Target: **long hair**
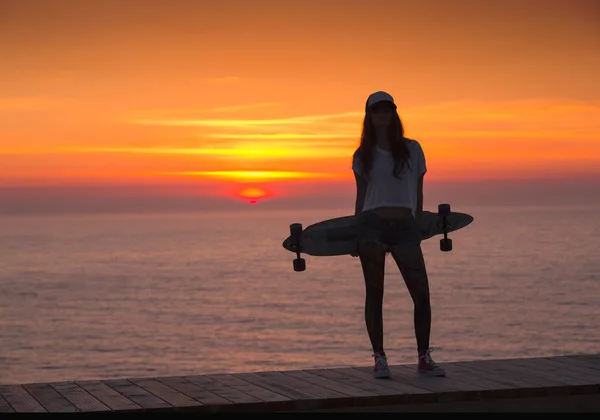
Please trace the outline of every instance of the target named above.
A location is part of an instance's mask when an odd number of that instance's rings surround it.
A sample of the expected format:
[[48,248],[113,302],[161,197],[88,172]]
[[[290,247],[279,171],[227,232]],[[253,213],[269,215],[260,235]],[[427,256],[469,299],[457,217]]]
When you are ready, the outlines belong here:
[[[398,113],[394,110],[391,124],[388,131],[390,150],[395,163],[391,174],[400,179],[400,175],[404,169],[405,165],[410,165],[410,153],[404,140],[404,129]],[[363,172],[363,176],[368,177],[373,165],[373,150],[376,144],[375,128],[371,122],[369,109],[367,110],[364,118],[360,144],[357,150],[358,155],[362,164]]]

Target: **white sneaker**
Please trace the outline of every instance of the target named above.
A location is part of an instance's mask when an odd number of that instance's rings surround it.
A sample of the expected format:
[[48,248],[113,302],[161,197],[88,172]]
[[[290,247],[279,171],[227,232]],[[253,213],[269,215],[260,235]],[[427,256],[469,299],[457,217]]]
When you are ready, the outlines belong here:
[[430,376],[445,376],[445,372],[442,368],[437,365],[431,357],[431,353],[433,350],[433,348],[429,348],[419,354],[418,361],[418,369],[419,373],[424,374]]
[[390,378],[391,376],[385,352],[376,352],[373,356],[375,361],[373,372],[374,378],[378,379],[383,378]]

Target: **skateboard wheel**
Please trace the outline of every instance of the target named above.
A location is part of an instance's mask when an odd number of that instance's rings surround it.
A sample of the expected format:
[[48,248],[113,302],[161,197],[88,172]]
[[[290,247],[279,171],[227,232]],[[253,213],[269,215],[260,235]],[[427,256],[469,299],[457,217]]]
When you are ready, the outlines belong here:
[[448,252],[452,250],[452,240],[448,238],[442,238],[440,241],[440,250],[444,252]]
[[301,234],[303,229],[302,228],[302,224],[298,223],[295,223],[290,225],[290,233],[292,237],[300,237]]
[[451,210],[451,208],[450,204],[439,204],[438,207],[438,213],[442,216],[447,216],[450,214]]
[[306,267],[305,259],[301,258],[297,258],[293,260],[293,265],[294,271],[300,272],[301,271],[305,271]]

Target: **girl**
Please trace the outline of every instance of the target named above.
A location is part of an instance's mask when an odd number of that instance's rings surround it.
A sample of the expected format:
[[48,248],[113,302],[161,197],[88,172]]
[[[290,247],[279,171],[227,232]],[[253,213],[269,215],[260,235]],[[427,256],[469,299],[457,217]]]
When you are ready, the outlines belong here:
[[435,376],[444,376],[445,372],[433,360],[430,354],[432,350],[429,346],[431,322],[430,296],[427,273],[420,243],[419,219],[423,205],[423,179],[427,170],[424,152],[418,142],[404,137],[404,132],[393,97],[385,92],[379,91],[370,95],[367,101],[360,145],[353,155],[352,167],[355,177],[357,190],[355,212],[360,222],[360,232],[355,255],[360,258],[366,289],[365,316],[366,326],[373,350],[375,362],[373,374],[375,378],[390,378],[390,372],[383,346],[383,323],[382,314],[384,287],[385,255],[389,251],[395,261],[404,280],[414,304],[414,325],[418,356],[418,372]]

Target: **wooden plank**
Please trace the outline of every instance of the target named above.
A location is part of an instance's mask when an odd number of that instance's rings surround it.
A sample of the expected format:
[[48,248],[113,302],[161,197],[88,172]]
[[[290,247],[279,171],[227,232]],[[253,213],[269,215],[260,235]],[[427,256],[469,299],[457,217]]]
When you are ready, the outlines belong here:
[[[317,403],[319,399],[316,395],[299,390],[289,386],[289,385],[275,381],[271,378],[266,378],[259,376],[255,373],[243,373],[232,375],[236,378],[261,388],[271,391],[288,399],[285,405],[285,410],[306,410],[324,408]],[[272,411],[272,407],[267,406],[268,411]]]
[[577,385],[580,383],[575,379],[564,376],[554,374],[550,372],[544,367],[543,362],[536,358],[530,359],[510,359],[503,362],[506,366],[517,371],[522,371],[526,374],[535,376],[537,378],[542,378],[545,382],[541,385],[554,387],[564,385]]
[[141,407],[143,410],[157,410],[170,408],[173,406],[149,392],[124,379],[119,380],[103,380],[102,382],[114,390],[118,392]]
[[458,364],[475,369],[491,377],[496,381],[513,385],[519,389],[519,395],[522,397],[534,397],[547,395],[550,389],[547,380],[533,376],[521,369],[516,369],[505,363],[504,360],[481,360],[470,362],[459,362]]
[[[458,381],[443,377],[426,377],[419,374],[415,368],[404,365],[390,365],[392,376],[388,381],[392,382],[396,388],[411,395],[411,399],[416,399],[412,395],[417,394],[432,393],[435,397],[435,401],[450,399],[453,400],[458,398],[467,399],[476,397],[477,388]],[[348,372],[360,370],[365,379],[372,378],[372,374],[370,368],[348,368]]]
[[203,389],[230,401],[238,405],[239,407],[248,408],[255,405],[255,409],[259,410],[264,407],[264,401],[237,389],[233,388],[215,380],[202,375],[196,375],[192,376],[185,376],[184,379],[202,388]]
[[339,368],[337,369],[323,369],[309,370],[308,372],[364,390],[375,394],[375,396],[363,397],[359,397],[355,398],[355,405],[364,406],[399,404],[404,404],[408,402],[418,402],[433,401],[437,400],[437,396],[429,391],[410,387],[411,393],[407,392],[408,385],[394,382],[388,379],[374,379],[371,372],[364,372],[356,368]]
[[597,365],[600,364],[600,354],[581,354],[577,355],[573,355],[569,356],[577,359],[589,362]]
[[472,369],[477,377],[488,378],[493,381],[510,386],[516,389],[524,389],[526,390],[537,389],[544,386],[544,381],[537,378],[532,377],[521,370],[512,369],[501,361],[490,360],[475,363],[471,362],[461,362],[457,363],[467,368]]
[[485,392],[481,392],[482,398],[492,397],[495,398],[517,398],[519,395],[519,385],[515,386],[514,384],[504,382],[502,378],[498,378],[463,365],[453,362],[444,363],[444,368],[449,377],[455,377],[466,383],[477,385],[485,389]]
[[548,371],[559,375],[563,375],[574,379],[579,382],[577,384],[583,386],[588,385],[600,385],[600,370],[591,369],[585,366],[581,366],[578,361],[568,358],[561,359],[555,358],[541,358],[539,362],[545,366]]
[[507,384],[506,380],[510,380],[510,382],[516,386],[521,386],[533,388],[538,388],[544,385],[544,381],[531,376],[525,373],[521,370],[516,372],[503,362],[505,360],[485,360],[456,362],[457,364],[475,369],[485,374],[496,377],[500,375]]
[[600,362],[600,353],[595,353],[591,354],[587,353],[589,354],[581,354],[582,357],[594,360]]
[[[581,371],[581,366],[570,365],[565,361],[558,361],[553,358],[537,358],[532,363],[539,369],[541,369],[545,372],[555,375],[564,376],[572,380],[574,385],[583,384],[582,380],[587,381],[586,383],[590,383],[590,379],[594,376],[593,370],[582,368],[586,371]],[[600,370],[595,372],[600,375]]]
[[31,413],[40,412],[47,412],[47,410],[21,385],[0,385],[0,395],[5,399],[15,412]]
[[79,410],[70,402],[53,388],[51,384],[47,383],[41,383],[37,384],[27,384],[23,385],[26,390],[49,412],[59,412],[63,413],[72,412],[78,412]]
[[213,374],[209,375],[205,375],[207,378],[215,380],[259,399],[266,403],[283,402],[291,401],[291,399],[281,394],[245,381],[228,374]]
[[161,377],[155,379],[174,389],[190,397],[206,406],[225,406],[233,404],[232,402],[212,392],[206,390],[188,381],[181,377]]
[[135,385],[136,385],[175,407],[180,408],[198,407],[203,405],[202,403],[152,378],[130,378],[129,381]]
[[284,384],[279,384],[269,379],[260,377],[255,373],[240,373],[232,375],[233,377],[249,383],[258,387],[272,392],[279,396],[283,396],[288,400],[298,400],[313,399],[317,397],[313,394],[307,393]]
[[[392,370],[392,377],[384,379],[377,379],[373,377],[372,368],[370,367],[360,367],[338,368],[332,369],[335,371],[364,381],[368,381],[374,384],[381,385],[391,388],[402,394],[428,394],[432,391],[427,389],[396,380],[398,375],[394,375],[394,367],[390,365],[390,370]],[[395,366],[399,368],[401,366]]]
[[318,376],[363,390],[368,392],[374,396],[380,397],[385,396],[395,396],[399,394],[399,390],[398,390],[388,386],[381,379],[380,382],[365,381],[362,379],[358,379],[354,376],[350,376],[333,369],[311,369],[305,371],[311,374]]
[[419,387],[442,393],[451,392],[462,392],[477,393],[475,392],[485,390],[485,388],[476,384],[472,384],[463,381],[459,378],[451,377],[453,376],[434,377],[419,373],[417,368],[412,366],[400,366],[400,373],[404,373],[404,375],[400,376],[400,379],[406,379],[414,382],[408,382]]
[[556,356],[551,358],[561,361],[569,361],[572,365],[577,364],[583,369],[591,370],[596,372],[600,371],[600,363],[593,361],[590,359],[586,359],[570,356]]
[[353,402],[352,398],[345,394],[304,381],[300,379],[285,375],[280,372],[257,372],[233,375],[239,378],[281,394],[294,400],[293,409],[298,410],[333,408],[352,406]]
[[14,411],[10,405],[2,395],[0,395],[0,413],[5,413],[14,412]]
[[358,388],[339,382],[301,370],[295,370],[293,371],[286,371],[282,372],[284,375],[300,379],[304,381],[318,386],[322,388],[330,389],[354,398],[357,397],[361,397],[376,396],[376,393]]
[[288,382],[293,386],[298,388],[298,389],[310,392],[322,398],[341,399],[351,401],[353,396],[344,392],[326,387],[314,382],[308,382],[301,378],[286,375],[282,372],[269,372],[266,374],[277,374],[281,379],[281,381]]
[[105,405],[82,388],[75,383],[70,381],[66,382],[56,383],[51,384],[54,389],[72,404],[80,411],[88,412],[105,411],[110,411],[110,408]]
[[75,381],[78,385],[105,405],[114,411],[136,411],[143,409],[138,405],[107,385],[97,380],[91,380],[89,381]]
[[347,399],[352,396],[345,393],[322,386],[313,382],[308,382],[300,378],[286,375],[282,372],[258,372],[257,374],[262,377],[271,378],[279,383],[287,384],[301,391],[309,393],[321,398],[334,399]]

